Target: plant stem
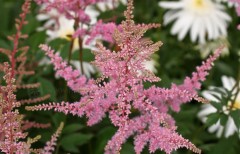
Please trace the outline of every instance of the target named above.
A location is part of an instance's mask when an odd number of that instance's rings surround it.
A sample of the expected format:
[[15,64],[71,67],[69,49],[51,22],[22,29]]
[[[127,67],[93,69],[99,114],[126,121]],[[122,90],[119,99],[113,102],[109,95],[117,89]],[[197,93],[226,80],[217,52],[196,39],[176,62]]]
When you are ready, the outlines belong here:
[[80,63],[81,73],[84,74],[83,61],[83,49],[82,44],[83,46],[83,42],[81,38],[81,37],[78,38],[79,48],[79,59]]

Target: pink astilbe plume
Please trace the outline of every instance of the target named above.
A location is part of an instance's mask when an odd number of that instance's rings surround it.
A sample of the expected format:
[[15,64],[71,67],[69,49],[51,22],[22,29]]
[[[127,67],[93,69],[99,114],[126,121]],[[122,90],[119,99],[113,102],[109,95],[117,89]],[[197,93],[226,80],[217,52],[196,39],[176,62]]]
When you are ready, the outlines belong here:
[[105,0],[34,0],[39,4],[43,4],[46,6],[46,10],[57,9],[57,11],[65,15],[67,18],[72,19],[76,19],[76,18],[80,21],[84,23],[89,23],[90,18],[84,11],[87,6],[94,4],[98,2],[101,2]]
[[124,14],[127,19],[121,23],[120,28],[115,30],[113,37],[119,47],[119,51],[112,51],[105,48],[102,44],[98,43],[96,52],[94,50],[95,60],[93,63],[102,71],[102,77],[96,80],[88,79],[78,71],[67,65],[58,54],[54,54],[54,50],[46,45],[39,45],[51,59],[57,73],[66,80],[69,87],[74,91],[80,93],[82,97],[79,102],[70,103],[66,102],[56,103],[51,103],[42,105],[27,107],[28,110],[48,110],[52,109],[56,111],[79,116],[86,115],[88,119],[87,124],[90,126],[99,122],[105,117],[107,113],[111,121],[118,129],[116,133],[108,143],[105,149],[105,154],[115,154],[119,152],[122,146],[131,135],[134,139],[135,153],[140,154],[145,146],[149,144],[149,151],[154,152],[159,149],[169,154],[173,151],[179,148],[185,147],[196,153],[201,153],[201,150],[177,133],[174,119],[168,113],[169,106],[175,111],[179,111],[181,104],[191,101],[192,99],[201,100],[197,95],[196,90],[200,89],[201,81],[204,81],[208,71],[211,69],[213,61],[220,55],[221,47],[218,51],[199,67],[197,67],[197,72],[193,73],[191,78],[187,77],[182,85],[174,85],[169,89],[153,86],[144,90],[143,82],[148,81],[153,83],[161,80],[144,67],[144,62],[150,59],[150,56],[159,49],[162,44],[160,41],[155,43],[151,40],[142,38],[145,32],[150,29],[161,26],[157,24],[135,24],[133,20],[133,0],[129,0],[127,9]]
[[54,151],[56,145],[57,139],[61,133],[64,125],[64,123],[62,122],[55,133],[52,135],[51,140],[46,143],[46,145],[40,153],[43,154],[52,154]]
[[[89,13],[85,13],[87,12],[87,8],[90,8],[90,6],[95,5],[100,2],[104,2],[107,0],[35,0],[38,4],[44,6],[43,12],[49,12],[54,10],[68,19],[72,22],[73,20],[73,32],[64,37],[70,38],[71,43],[69,51],[69,57],[68,61],[72,60],[71,59],[71,54],[74,47],[74,41],[77,40],[78,48],[81,73],[84,74],[83,59],[83,49],[86,45],[92,47],[92,44],[95,45],[94,41],[99,38],[110,43],[113,43],[114,39],[113,41],[112,35],[117,26],[114,22],[103,23],[102,20],[92,23],[91,20]],[[56,17],[56,23],[59,23],[60,18]]]
[[2,152],[10,154],[16,153],[17,154],[25,154],[30,153],[30,145],[25,142],[20,140],[25,139],[27,134],[22,132],[21,125],[22,114],[21,116],[16,108],[21,104],[17,102],[16,97],[13,92],[14,92],[16,88],[15,83],[15,79],[13,78],[12,71],[8,63],[4,63],[4,72],[5,74],[4,79],[6,83],[6,86],[0,86],[0,152]]
[[[111,42],[113,41],[111,36],[113,31],[116,27],[115,23],[112,22],[104,24],[100,19],[95,25],[90,25],[91,21],[90,17],[86,12],[86,8],[91,5],[97,4],[99,2],[103,2],[107,0],[35,0],[38,4],[42,4],[47,7],[42,11],[46,11],[48,12],[52,10],[56,10],[61,14],[63,14],[66,18],[75,20],[74,26],[75,32],[73,36],[75,38],[80,37],[81,39],[85,36],[88,36],[89,38],[86,42],[86,44],[89,44],[94,38],[98,36],[102,36],[104,41],[105,40]],[[88,25],[88,28],[84,27],[83,28],[83,24]]]

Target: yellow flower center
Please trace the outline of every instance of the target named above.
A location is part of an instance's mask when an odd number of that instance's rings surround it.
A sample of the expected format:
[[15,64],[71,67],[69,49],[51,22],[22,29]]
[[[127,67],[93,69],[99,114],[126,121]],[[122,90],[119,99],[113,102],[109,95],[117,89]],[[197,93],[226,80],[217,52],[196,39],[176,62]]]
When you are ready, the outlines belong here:
[[71,40],[74,39],[73,44],[73,48],[74,50],[79,48],[78,42],[78,38],[72,38],[73,32],[67,31],[66,32],[62,32],[60,35],[60,38],[63,38],[69,41],[73,41]]
[[213,6],[213,4],[211,0],[187,0],[185,1],[189,3],[185,5],[187,5],[186,8],[196,13],[200,14],[204,14],[208,13],[209,10],[212,10]]
[[194,0],[194,3],[195,7],[203,7],[204,5],[204,4],[203,0]]
[[233,102],[229,101],[227,106],[227,110],[230,110],[228,111],[233,110],[240,110],[240,100],[238,99],[236,99],[235,102]]
[[236,102],[234,102],[233,107],[233,109],[240,109],[240,100],[236,100]]

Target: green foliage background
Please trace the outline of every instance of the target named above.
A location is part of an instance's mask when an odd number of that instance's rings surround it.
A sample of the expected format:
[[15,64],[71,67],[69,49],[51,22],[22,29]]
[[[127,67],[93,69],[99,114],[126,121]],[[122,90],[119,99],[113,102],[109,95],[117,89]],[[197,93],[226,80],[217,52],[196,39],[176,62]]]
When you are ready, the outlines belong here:
[[[26,112],[23,107],[21,111],[29,116],[33,120],[44,123],[48,122],[52,124],[51,128],[46,130],[38,129],[31,129],[29,135],[33,137],[39,134],[43,137],[33,146],[38,147],[42,147],[58,127],[61,121],[65,121],[65,126],[58,142],[56,153],[63,154],[67,153],[92,154],[99,154],[103,153],[104,148],[107,142],[112,136],[116,130],[111,124],[107,117],[100,123],[92,127],[86,127],[86,118],[81,118],[70,116],[66,116],[62,114],[50,111],[46,112]],[[24,80],[25,83],[41,82],[40,89],[20,91],[17,95],[18,98],[32,98],[49,93],[52,97],[45,102],[60,102],[68,98],[68,101],[77,101],[80,97],[69,89],[65,90],[65,81],[61,79],[55,79],[52,64],[46,67],[38,66],[38,61],[44,57],[44,53],[38,49],[38,45],[45,42],[47,37],[45,31],[40,32],[36,30],[42,23],[36,20],[36,16],[39,8],[35,3],[32,3],[31,13],[27,17],[29,24],[24,28],[24,32],[29,34],[29,39],[20,43],[31,46],[28,55],[28,67],[35,70],[36,74],[31,77]],[[202,60],[200,56],[199,51],[195,49],[196,44],[191,43],[188,37],[179,42],[175,36],[170,35],[171,25],[149,31],[146,36],[156,41],[161,40],[164,44],[161,49],[157,52],[158,58],[158,71],[157,75],[163,80],[158,83],[154,83],[158,86],[169,87],[172,82],[177,83],[181,83],[186,75],[190,75],[195,69],[195,66],[200,65]],[[196,115],[200,109],[201,104],[194,101],[188,104],[183,105],[180,113],[173,113],[177,123],[178,128],[178,132],[191,141],[202,150],[204,154],[236,154],[240,153],[240,141],[237,134],[228,138],[216,138],[214,134],[207,133],[207,126],[202,124]],[[204,84],[203,89],[209,86],[221,86],[221,75],[233,76],[236,80],[239,70],[240,32],[235,27],[240,21],[236,14],[234,8],[226,10],[233,18],[233,20],[228,28],[228,39],[230,43],[230,51],[229,56],[222,57],[218,60]],[[0,0],[0,47],[11,49],[12,43],[7,40],[7,36],[15,33],[14,20],[20,13],[23,0]],[[162,23],[165,10],[161,9],[158,5],[159,0],[135,0],[135,18],[137,23]],[[49,43],[53,48],[58,49],[63,57],[67,57],[67,51],[69,44],[66,40],[58,39]],[[117,22],[120,22],[123,18],[124,5],[120,5],[116,10],[104,12],[100,15],[100,18],[109,18],[112,16],[118,16]],[[123,154],[130,154],[134,153],[133,146],[133,141],[131,138],[124,146],[121,152]],[[92,62],[93,58],[90,52],[84,51],[85,55],[84,60]],[[190,153],[192,152],[182,149],[173,153],[180,154]],[[6,57],[0,53],[0,62],[6,61]],[[78,55],[76,53],[73,58],[77,59]],[[147,147],[143,153],[148,153]],[[146,87],[151,85],[146,82]],[[159,151],[155,153],[163,153]],[[240,118],[239,113],[237,118]]]

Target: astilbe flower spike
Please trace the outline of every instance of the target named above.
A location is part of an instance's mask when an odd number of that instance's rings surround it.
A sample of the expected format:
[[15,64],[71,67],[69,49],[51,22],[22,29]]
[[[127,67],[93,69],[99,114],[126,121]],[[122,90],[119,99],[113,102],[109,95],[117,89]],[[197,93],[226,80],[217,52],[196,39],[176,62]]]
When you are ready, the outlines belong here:
[[[40,83],[27,84],[23,83],[23,77],[32,75],[36,72],[27,70],[26,67],[27,56],[26,55],[29,50],[29,46],[21,46],[20,44],[20,40],[28,38],[28,34],[23,34],[22,31],[23,27],[27,24],[26,17],[28,13],[30,13],[31,0],[25,0],[24,4],[22,6],[22,12],[19,16],[19,18],[15,19],[16,23],[15,22],[16,29],[16,33],[13,35],[8,37],[9,40],[12,41],[13,45],[13,49],[12,50],[1,48],[0,47],[0,52],[4,54],[8,57],[11,67],[13,76],[16,80],[16,88],[19,89],[26,89],[39,88],[40,84]],[[45,96],[39,97],[38,98],[21,100],[19,101],[21,104],[32,103],[37,103],[48,99],[51,95],[47,94]],[[3,66],[2,68],[0,65],[0,71],[2,71]]]
[[[95,5],[100,2],[106,2],[106,0],[34,0],[39,4],[45,6],[44,12],[49,12],[53,10],[56,11],[60,14],[70,20],[68,21],[73,21],[73,32],[71,32],[64,37],[70,38],[71,43],[70,48],[68,52],[69,52],[68,62],[72,61],[71,60],[71,54],[73,50],[76,45],[78,46],[79,57],[81,73],[83,74],[85,73],[83,63],[83,48],[87,46],[84,45],[89,45],[90,48],[92,45],[95,40],[100,37],[101,39],[110,43],[113,43],[112,34],[114,30],[117,26],[114,22],[103,23],[101,19],[95,23],[95,20],[92,24],[91,19],[89,13],[87,13],[87,10],[93,5]],[[56,19],[57,23],[61,20],[57,17]],[[73,43],[77,41],[77,44]],[[109,0],[112,1],[114,0]]]
[[154,43],[150,40],[141,38],[148,29],[159,27],[159,24],[135,24],[133,20],[133,0],[129,0],[127,9],[124,14],[127,19],[121,23],[120,28],[115,30],[114,37],[116,43],[119,47],[119,51],[111,51],[107,49],[100,43],[97,44],[97,51],[94,51],[95,57],[94,64],[102,71],[102,77],[96,80],[88,79],[78,71],[67,65],[58,54],[54,54],[54,50],[46,45],[40,45],[40,48],[45,51],[50,58],[55,67],[56,73],[62,77],[67,81],[68,85],[73,91],[78,92],[82,95],[80,101],[73,103],[64,102],[60,103],[52,103],[35,106],[27,107],[28,110],[49,110],[53,109],[58,112],[62,112],[68,114],[76,115],[80,117],[86,115],[88,119],[87,124],[90,126],[97,123],[108,114],[111,121],[118,129],[116,133],[108,143],[105,149],[105,153],[110,154],[115,154],[119,152],[123,143],[133,135],[135,147],[135,153],[140,154],[144,147],[149,143],[149,152],[155,152],[158,148],[169,154],[174,150],[182,147],[186,147],[196,153],[201,153],[201,150],[197,148],[190,142],[177,133],[174,119],[168,113],[169,106],[175,111],[179,111],[179,106],[183,103],[191,101],[192,99],[201,100],[197,95],[196,90],[200,88],[201,83],[205,78],[212,66],[212,62],[220,55],[221,47],[218,51],[199,67],[197,67],[197,72],[193,73],[192,77],[187,77],[182,85],[174,85],[169,89],[153,86],[148,89],[144,89],[143,82],[147,81],[152,82],[161,80],[150,72],[145,69],[143,62],[149,60],[151,55],[158,50],[162,43],[158,42]]
[[16,153],[17,154],[25,154],[30,153],[30,145],[25,142],[19,140],[27,138],[26,137],[26,133],[23,132],[21,128],[21,123],[22,115],[20,115],[17,109],[14,109],[20,105],[20,104],[21,103],[17,102],[16,97],[13,93],[16,87],[15,84],[15,79],[14,79],[12,74],[13,72],[8,63],[4,63],[4,72],[5,74],[4,79],[6,82],[6,86],[0,86],[0,152],[2,152],[10,154]]
[[61,133],[64,125],[64,123],[62,122],[55,133],[52,135],[51,140],[47,142],[45,147],[44,148],[40,153],[43,154],[52,154],[55,148],[54,148],[56,145],[57,139]]

